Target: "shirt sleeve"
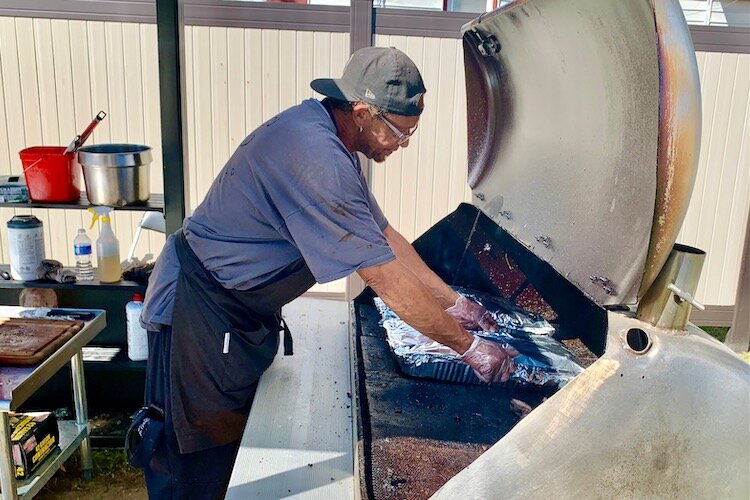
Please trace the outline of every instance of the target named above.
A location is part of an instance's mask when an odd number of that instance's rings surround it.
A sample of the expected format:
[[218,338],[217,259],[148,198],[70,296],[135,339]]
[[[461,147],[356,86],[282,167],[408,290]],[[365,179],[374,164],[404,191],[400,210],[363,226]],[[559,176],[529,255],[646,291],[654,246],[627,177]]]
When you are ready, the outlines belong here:
[[374,218],[367,199],[351,199],[326,202],[310,205],[285,217],[286,228],[316,279],[321,284],[344,277],[359,269],[384,264],[396,258]]

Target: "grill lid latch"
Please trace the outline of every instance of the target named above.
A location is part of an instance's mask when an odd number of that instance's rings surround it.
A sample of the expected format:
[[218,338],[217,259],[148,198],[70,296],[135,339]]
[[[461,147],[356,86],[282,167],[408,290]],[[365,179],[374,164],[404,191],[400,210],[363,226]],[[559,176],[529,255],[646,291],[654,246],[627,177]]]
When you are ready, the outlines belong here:
[[475,28],[465,33],[470,37],[480,53],[485,57],[491,57],[498,53],[501,49],[501,45],[497,38],[494,34],[486,34]]

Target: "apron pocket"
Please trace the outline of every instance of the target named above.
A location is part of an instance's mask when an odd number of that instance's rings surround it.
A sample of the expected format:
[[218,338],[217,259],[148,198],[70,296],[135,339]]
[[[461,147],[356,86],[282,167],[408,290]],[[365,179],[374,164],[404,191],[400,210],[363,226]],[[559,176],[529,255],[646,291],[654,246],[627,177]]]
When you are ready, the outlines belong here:
[[278,337],[259,322],[254,324],[257,328],[253,330],[245,330],[231,327],[224,335],[224,341],[222,354],[223,358],[222,391],[237,391],[246,390],[258,381],[262,374],[272,361],[278,347]]

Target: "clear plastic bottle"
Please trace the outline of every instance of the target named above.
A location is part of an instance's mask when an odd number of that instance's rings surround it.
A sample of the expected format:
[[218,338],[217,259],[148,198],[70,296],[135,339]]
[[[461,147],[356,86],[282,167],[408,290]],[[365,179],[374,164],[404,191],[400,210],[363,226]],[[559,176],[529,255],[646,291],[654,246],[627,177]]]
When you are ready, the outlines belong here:
[[85,229],[81,228],[78,231],[73,243],[74,247],[74,252],[76,263],[76,278],[80,281],[88,281],[93,279],[94,275],[92,260],[92,243],[90,239],[87,235]]
[[148,357],[148,339],[146,330],[140,325],[140,317],[143,306],[143,300],[140,293],[135,293],[132,300],[126,304],[127,334],[127,341],[128,357],[133,361],[145,361]]
[[107,283],[117,282],[121,280],[121,273],[119,247],[119,242],[115,236],[110,224],[110,218],[107,214],[101,217],[101,226],[100,235],[96,242],[99,277],[100,282]]

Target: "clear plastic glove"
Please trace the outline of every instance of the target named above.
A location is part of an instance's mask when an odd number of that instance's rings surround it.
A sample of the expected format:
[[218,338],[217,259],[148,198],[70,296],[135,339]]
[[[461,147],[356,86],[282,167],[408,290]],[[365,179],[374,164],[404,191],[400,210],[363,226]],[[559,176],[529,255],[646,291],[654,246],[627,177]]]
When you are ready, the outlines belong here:
[[464,362],[471,366],[479,379],[486,383],[499,382],[504,382],[508,381],[515,370],[515,365],[512,358],[520,354],[514,349],[503,349],[495,343],[479,337],[475,336],[472,345],[461,357]]
[[483,331],[496,332],[499,330],[496,322],[490,313],[481,305],[468,299],[464,295],[460,294],[455,304],[447,309],[446,312],[457,320],[460,325],[466,329]]

